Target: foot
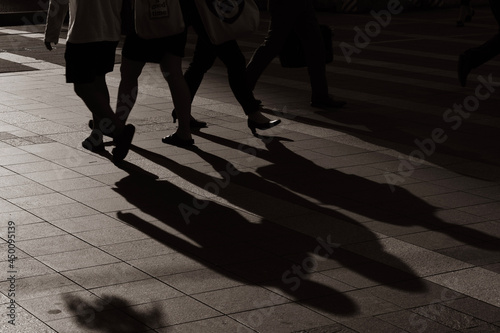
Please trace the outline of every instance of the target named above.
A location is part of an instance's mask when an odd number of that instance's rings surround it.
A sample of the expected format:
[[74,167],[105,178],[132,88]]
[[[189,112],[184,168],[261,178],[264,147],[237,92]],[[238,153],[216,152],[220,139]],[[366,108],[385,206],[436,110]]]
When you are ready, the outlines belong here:
[[341,108],[345,106],[347,101],[335,100],[329,96],[325,98],[315,99],[314,98],[311,102],[311,106],[319,108]]
[[194,140],[191,138],[182,138],[176,133],[174,133],[174,134],[163,137],[162,140],[163,143],[172,145],[180,147],[188,147],[194,145]]
[[84,148],[92,152],[101,152],[105,150],[104,145],[102,134],[101,132],[97,130],[93,130],[90,136],[85,139],[82,143],[83,148]]
[[[90,119],[88,123],[88,125],[90,129],[94,129],[94,120],[92,119]],[[103,133],[103,135],[109,137],[113,138],[113,133],[111,132],[109,133]]]
[[256,135],[256,129],[264,130],[269,129],[276,126],[280,123],[281,123],[281,120],[277,119],[278,120],[271,120],[265,116],[259,111],[255,112],[248,115],[248,119],[247,124],[253,134]]
[[135,131],[135,127],[131,124],[127,124],[119,134],[115,135],[115,139],[116,147],[112,150],[114,164],[123,160],[126,156],[128,154]]

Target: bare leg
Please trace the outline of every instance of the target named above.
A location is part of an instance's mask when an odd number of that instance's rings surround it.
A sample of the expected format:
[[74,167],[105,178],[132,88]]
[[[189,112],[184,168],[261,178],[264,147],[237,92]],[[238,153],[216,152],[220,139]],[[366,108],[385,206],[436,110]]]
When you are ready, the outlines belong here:
[[169,53],[167,53],[163,59],[160,65],[162,73],[167,82],[168,82],[172,97],[173,102],[179,121],[179,125],[177,131],[175,132],[176,136],[183,140],[191,140],[192,138],[190,128],[191,106],[191,94],[190,92],[182,71],[182,58]]
[[120,69],[121,75],[121,79],[118,91],[118,96],[116,110],[116,114],[118,119],[123,126],[125,124],[132,109],[136,101],[138,93],[138,79],[146,63],[137,61],[136,61],[123,57]]
[[123,128],[123,125],[119,123],[117,118],[110,105],[110,97],[108,88],[105,80],[105,76],[98,76],[93,83],[75,83],[74,86],[75,93],[82,99],[91,112],[95,121],[94,125],[94,129],[100,131],[105,134],[120,133]]

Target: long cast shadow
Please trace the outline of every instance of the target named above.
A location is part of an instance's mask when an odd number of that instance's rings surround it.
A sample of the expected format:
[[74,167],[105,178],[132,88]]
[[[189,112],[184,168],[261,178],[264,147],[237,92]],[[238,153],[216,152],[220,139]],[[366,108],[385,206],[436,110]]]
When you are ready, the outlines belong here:
[[[264,179],[281,185],[290,190],[316,199],[323,204],[336,206],[381,222],[406,226],[419,225],[427,229],[443,233],[463,243],[487,250],[500,251],[500,239],[470,227],[446,222],[435,216],[436,208],[402,188],[395,185],[392,193],[387,185],[378,183],[359,176],[346,174],[333,169],[328,169],[321,167],[309,160],[285,147],[279,139],[273,138],[261,137],[266,144],[267,150],[240,144],[233,141],[205,133],[199,132],[198,136],[231,148],[238,149],[243,152],[272,163],[268,166],[259,168],[255,171]],[[315,205],[317,211],[325,211],[321,206]],[[349,221],[359,225],[356,221],[349,219]],[[247,186],[251,186],[252,182],[248,182]],[[201,156],[208,153],[201,152]]]
[[[296,262],[286,258],[287,254],[310,250],[318,246],[314,239],[275,225],[264,219],[258,223],[251,222],[235,209],[229,208],[213,200],[201,200],[168,181],[130,175],[117,182],[115,190],[141,211],[155,218],[161,223],[151,223],[130,212],[120,212],[116,215],[123,221],[139,230],[145,234],[222,275],[237,279],[243,283],[262,285],[290,298],[303,299],[307,305],[308,299],[321,295],[332,295],[332,303],[320,305],[322,310],[342,315],[354,314],[357,310],[357,305],[340,291],[329,285],[305,278],[300,280],[300,288],[294,288],[292,284],[283,280],[283,274],[292,269]],[[189,168],[163,158],[165,166],[169,166],[170,170],[181,173],[191,182],[206,182],[210,177],[198,173]],[[279,239],[285,244],[295,244],[297,246],[285,249],[278,246],[271,255],[265,245]],[[134,147],[135,152],[151,157],[147,152]],[[263,261],[268,262],[267,266],[262,266]],[[156,162],[160,156],[151,159]]]
[[[223,183],[216,195],[230,204],[262,217],[262,223],[256,225],[243,221],[239,223],[226,219],[220,220],[222,214],[216,215],[206,211],[208,207],[227,210],[228,209],[213,202],[197,214],[189,217],[199,219],[198,225],[222,226],[222,230],[231,231],[232,238],[236,234],[250,240],[253,245],[281,253],[295,254],[295,264],[302,264],[310,260],[320,241],[314,239],[267,221],[277,212],[281,215],[291,214],[287,210],[290,203],[326,214],[331,219],[330,234],[322,236],[330,242],[344,244],[374,240],[378,237],[367,228],[359,227],[356,222],[334,210],[321,207],[278,185],[254,174],[240,171],[230,162],[212,154],[196,149],[192,150],[213,166],[216,171],[220,172],[221,177],[215,178],[180,164],[163,156],[134,146],[135,152],[166,168],[200,188],[204,188],[208,184]],[[425,287],[409,266],[399,259],[384,251],[379,245],[374,251],[393,267],[377,263],[345,250],[341,247],[333,250],[329,257],[332,261],[382,284],[386,284],[401,281],[408,282],[395,287],[416,292],[425,292]],[[292,266],[288,262],[287,265],[272,265],[273,276],[266,276],[270,271],[263,272],[259,267],[225,267],[235,273],[250,273],[253,282],[269,284],[294,297],[306,298],[312,295],[328,295],[328,292],[313,292],[314,288],[303,288],[299,271],[294,274],[290,273]],[[167,221],[171,227],[172,219],[165,217],[166,209],[153,212],[162,215],[161,221]],[[305,216],[301,216],[301,220],[296,223],[313,224],[316,222]],[[189,202],[193,198],[184,198],[176,194],[177,203]],[[191,236],[185,225],[179,225],[176,229]],[[242,195],[242,188],[253,190],[254,195]],[[281,207],[276,205],[278,201],[287,202],[286,206]],[[273,228],[277,228],[280,233],[270,232]],[[227,178],[228,169],[233,176]],[[347,226],[344,221],[350,222]]]

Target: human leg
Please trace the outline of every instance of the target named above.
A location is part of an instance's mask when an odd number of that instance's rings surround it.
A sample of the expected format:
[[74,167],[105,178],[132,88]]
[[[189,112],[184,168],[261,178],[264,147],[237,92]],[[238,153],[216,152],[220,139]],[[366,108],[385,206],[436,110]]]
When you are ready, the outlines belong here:
[[338,108],[345,105],[345,101],[336,101],[329,95],[328,88],[328,84],[326,76],[326,68],[325,47],[323,38],[313,5],[312,0],[306,0],[303,4],[301,19],[297,23],[294,28],[295,33],[297,34],[302,44],[305,56],[311,87],[311,105],[317,107],[329,107]]
[[257,82],[264,71],[274,58],[280,53],[289,34],[292,32],[293,26],[297,18],[297,13],[294,9],[295,4],[282,2],[273,2],[270,8],[271,17],[271,21],[268,32],[263,44],[259,46],[252,56],[246,68],[247,81],[250,89],[253,91]]
[[116,109],[116,114],[118,119],[124,126],[132,109],[135,104],[138,93],[138,79],[145,65],[145,62],[132,60],[124,56],[123,55],[120,70],[121,78],[118,90],[118,95]]
[[182,58],[168,52],[160,64],[161,70],[164,77],[168,83],[176,113],[179,120],[179,125],[177,131],[173,134],[165,137],[161,140],[165,143],[181,146],[188,146],[193,144],[194,142],[191,135],[190,127],[191,97],[190,91],[182,72]]

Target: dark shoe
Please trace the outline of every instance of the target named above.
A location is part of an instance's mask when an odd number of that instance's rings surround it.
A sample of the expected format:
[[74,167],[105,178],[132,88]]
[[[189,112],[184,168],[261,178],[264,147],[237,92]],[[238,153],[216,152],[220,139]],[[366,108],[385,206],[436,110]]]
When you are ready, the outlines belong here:
[[467,57],[463,52],[459,57],[458,68],[458,78],[460,83],[462,87],[465,87],[467,79],[468,74],[470,73],[471,69],[470,65],[468,64]]
[[261,123],[248,119],[247,123],[249,128],[254,135],[256,134],[256,129],[262,130],[266,130],[276,126],[281,123],[281,120],[277,119],[278,120],[273,120],[263,123]]
[[329,97],[327,98],[316,100],[312,100],[311,105],[312,107],[323,108],[341,108],[345,106],[347,102],[343,101],[335,100]]
[[114,163],[117,163],[123,160],[126,156],[128,154],[135,131],[135,127],[131,124],[127,124],[124,128],[120,134],[115,138],[116,147],[112,150],[113,158]]
[[[195,129],[203,128],[207,128],[208,127],[206,122],[199,121],[192,117],[191,116],[190,123],[190,128]],[[173,123],[176,123],[177,121],[177,115],[175,109],[172,112]]]
[[[93,119],[90,119],[88,123],[88,125],[90,129],[94,129],[94,123]],[[104,136],[107,136],[113,138],[113,133],[103,133]]]
[[180,147],[188,147],[194,145],[194,139],[189,139],[187,140],[179,138],[175,132],[174,134],[166,136],[167,137],[162,138],[162,142],[166,144],[168,144]]
[[83,148],[84,148],[92,152],[101,152],[105,150],[104,145],[103,138],[102,140],[102,135],[103,134],[98,131],[93,130],[90,136],[85,139],[82,143]]

